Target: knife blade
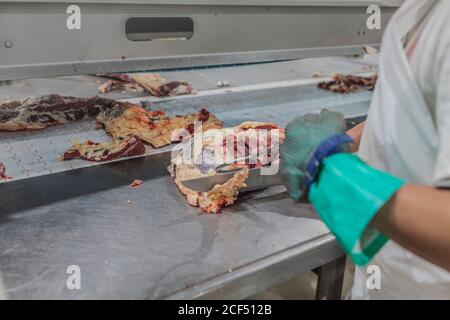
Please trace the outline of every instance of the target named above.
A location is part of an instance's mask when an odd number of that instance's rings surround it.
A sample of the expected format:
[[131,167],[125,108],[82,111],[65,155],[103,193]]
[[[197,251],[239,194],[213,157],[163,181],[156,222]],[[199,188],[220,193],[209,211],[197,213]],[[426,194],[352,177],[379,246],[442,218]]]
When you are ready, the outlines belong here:
[[[261,168],[249,169],[249,175],[245,182],[247,187],[241,189],[242,192],[249,191],[259,190],[264,189],[269,187],[283,184],[280,174],[266,175],[261,174]],[[219,173],[215,175],[182,181],[181,183],[186,187],[192,190],[200,192],[206,192],[211,190],[215,185],[222,184],[226,182],[233,177],[236,171],[232,171],[234,172]]]

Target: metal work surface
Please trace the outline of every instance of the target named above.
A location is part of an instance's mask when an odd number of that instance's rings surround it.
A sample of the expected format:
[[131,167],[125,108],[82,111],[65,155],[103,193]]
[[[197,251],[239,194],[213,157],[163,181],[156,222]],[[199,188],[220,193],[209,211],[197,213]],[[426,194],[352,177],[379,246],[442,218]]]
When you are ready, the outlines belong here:
[[[237,203],[219,215],[200,214],[198,208],[190,207],[175,186],[165,170],[168,160],[154,155],[136,159],[0,184],[2,199],[0,231],[0,265],[8,295],[12,298],[128,298],[140,299],[155,298],[215,298],[220,297],[243,298],[298,274],[320,266],[341,256],[341,252],[326,228],[308,204],[293,204],[281,186],[263,192],[244,195]],[[324,106],[356,114],[366,111],[370,93],[360,93],[353,96],[354,104],[339,104],[341,97],[325,93],[319,103],[310,96],[309,105],[305,90],[311,90],[311,86],[279,89],[277,93],[280,118],[274,119],[285,125],[290,117],[281,111],[291,109],[296,105],[284,100],[291,91],[302,93],[303,101],[295,112],[302,113]],[[261,120],[274,112],[258,110],[262,106],[246,105],[248,109],[255,108],[253,113],[240,112],[240,117],[231,117],[232,108],[243,108],[243,96],[230,96],[226,107],[231,111],[219,113],[230,124],[241,122],[252,113],[252,119]],[[71,265],[80,266],[82,274],[82,290],[70,290],[66,289],[67,269]],[[186,110],[187,104],[167,101],[163,104],[173,111]],[[146,181],[140,188],[133,189],[128,186],[135,178]],[[253,96],[251,100],[257,103],[257,96]]]
[[[172,1],[168,4],[158,1],[85,1],[80,4],[80,29],[71,30],[67,29],[67,8],[69,4],[53,1],[0,1],[0,80],[6,80],[78,74],[93,74],[101,72],[136,71],[183,67],[204,66],[279,60],[336,55],[362,54],[364,45],[376,45],[380,43],[383,29],[369,30],[366,25],[368,1],[284,1],[281,6],[275,1],[195,1]],[[161,19],[172,19],[160,23],[167,26],[167,32],[160,28],[155,34],[152,22],[139,26],[139,32],[127,30],[127,21],[134,18]],[[399,3],[392,0],[374,2],[381,6],[382,27],[386,25]],[[190,19],[191,23],[186,24],[188,29],[173,30],[173,19]],[[187,34],[189,39],[174,39],[172,34]],[[148,41],[130,41],[143,36],[153,39]]]
[[[96,140],[107,138],[103,132],[94,129],[94,121],[84,121],[41,131],[12,134],[0,133],[0,148],[9,148],[7,159],[0,153],[4,163],[17,159],[20,148],[37,153],[37,157],[24,156],[29,162],[20,169],[9,167],[7,173],[13,175],[13,170],[18,170],[15,180],[0,184],[0,268],[8,298],[67,299],[119,298],[128,299],[182,298],[244,298],[306,271],[333,263],[343,256],[333,237],[308,204],[293,204],[282,187],[274,187],[261,192],[243,194],[237,202],[219,215],[201,214],[198,208],[189,206],[172,181],[165,168],[169,162],[167,154],[157,152],[149,156],[101,165],[93,165],[85,161],[60,162],[55,159],[68,145],[71,139],[89,136]],[[367,114],[371,93],[364,91],[349,95],[339,95],[316,89],[316,84],[277,86],[259,84],[261,76],[266,81],[280,81],[272,66],[260,66],[269,71],[263,76],[259,72],[245,73],[234,81],[254,89],[231,88],[215,93],[201,92],[197,95],[165,100],[152,100],[156,108],[163,108],[172,114],[192,112],[204,104],[229,126],[248,120],[272,121],[284,126],[294,116],[325,107],[342,111],[348,118]],[[209,86],[219,79],[227,80],[240,73],[231,68],[213,70],[218,78],[212,77],[210,71],[194,72],[201,89]],[[69,290],[66,285],[68,277],[67,268],[73,265],[79,266],[81,271],[81,290]],[[22,83],[26,88],[10,86],[14,98],[23,95],[27,86],[36,92],[42,92],[39,81]],[[315,70],[330,74],[330,69],[310,63],[313,69],[299,68],[309,76]],[[277,70],[285,70],[285,78],[297,72],[290,62]],[[34,160],[48,158],[46,165],[55,167],[40,171],[36,169],[42,163]],[[63,94],[65,86],[75,80],[66,78],[63,85],[51,87]],[[143,179],[143,185],[133,189],[128,186],[135,179]],[[358,64],[345,70],[361,73],[362,64]],[[334,64],[331,70],[342,71]],[[8,92],[7,87],[2,87],[0,92]],[[68,164],[69,168],[55,168]],[[242,67],[241,71],[254,68]],[[92,93],[82,92],[83,97]]]
[[[93,168],[89,168],[13,182],[0,186],[3,207],[0,218],[0,266],[9,298],[74,298],[118,298],[133,299],[219,297],[243,298],[299,273],[315,268],[342,255],[332,237],[309,205],[303,204],[294,205],[281,188],[245,196],[220,215],[201,215],[197,208],[190,208],[163,168],[168,159],[159,159],[153,156]],[[66,288],[67,267],[75,264],[81,268],[81,290],[70,290]],[[146,182],[138,189],[130,189],[127,184],[135,178],[141,178]]]

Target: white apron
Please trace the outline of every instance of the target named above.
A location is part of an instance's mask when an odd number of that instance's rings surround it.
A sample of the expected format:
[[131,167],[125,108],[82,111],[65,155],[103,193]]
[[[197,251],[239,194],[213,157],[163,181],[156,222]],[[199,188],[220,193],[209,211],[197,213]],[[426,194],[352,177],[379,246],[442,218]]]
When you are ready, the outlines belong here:
[[[427,13],[437,1],[425,0],[409,0],[395,13],[385,31],[381,46],[379,79],[377,83],[360,146],[359,156],[370,165],[404,179],[408,182],[431,186],[439,147],[437,131],[423,95],[416,82],[405,52],[402,39]],[[390,240],[369,265],[379,265],[381,273],[381,289],[367,289],[366,280],[370,275],[365,268],[357,268],[351,299],[450,299],[450,273],[422,259],[397,245]]]

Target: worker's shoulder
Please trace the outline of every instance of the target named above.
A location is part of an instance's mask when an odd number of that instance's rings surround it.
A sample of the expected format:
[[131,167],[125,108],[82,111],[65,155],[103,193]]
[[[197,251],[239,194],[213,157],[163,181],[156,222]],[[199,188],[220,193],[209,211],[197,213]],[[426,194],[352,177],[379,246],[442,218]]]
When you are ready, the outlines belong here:
[[450,0],[440,0],[436,5],[427,22],[428,26],[425,30],[424,34],[429,40],[428,42],[436,49],[440,48],[446,51],[450,45]]
[[450,1],[446,0],[441,0],[436,4],[436,8],[430,20],[432,20],[429,22],[433,23],[448,26],[450,25]]

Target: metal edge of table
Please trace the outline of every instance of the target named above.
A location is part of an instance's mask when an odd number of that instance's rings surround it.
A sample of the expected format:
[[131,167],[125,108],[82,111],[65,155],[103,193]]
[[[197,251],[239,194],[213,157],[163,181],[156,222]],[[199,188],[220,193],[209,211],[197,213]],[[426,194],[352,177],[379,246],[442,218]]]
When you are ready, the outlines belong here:
[[148,180],[168,174],[166,167],[170,162],[170,158],[171,152],[163,152],[154,154],[92,166],[83,168],[8,182],[0,184],[0,194],[2,194],[2,209],[0,213],[0,223],[10,214],[40,206],[49,205],[55,202],[117,187],[130,184],[130,177],[139,174],[142,180]]
[[305,243],[291,247],[275,254],[271,255],[227,273],[203,282],[161,298],[170,300],[181,299],[245,299],[274,285],[288,280],[295,276],[322,266],[332,261],[346,256],[342,251],[332,235],[328,234],[311,240]]
[[[67,63],[43,64],[27,64],[8,66],[4,66],[0,65],[0,80],[18,80],[30,78],[49,77],[91,74],[107,72],[133,72],[159,70],[173,70],[186,68],[220,66],[251,63],[272,62],[307,58],[314,57],[345,56],[360,55],[364,53],[364,45],[348,45],[346,46],[309,48],[302,49],[278,50],[254,52],[234,53],[223,53],[179,56],[173,57],[152,57],[121,60],[109,60]],[[368,43],[367,46],[378,48],[380,44],[374,43]]]

